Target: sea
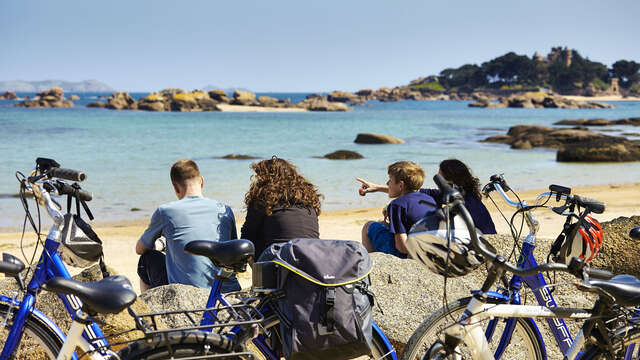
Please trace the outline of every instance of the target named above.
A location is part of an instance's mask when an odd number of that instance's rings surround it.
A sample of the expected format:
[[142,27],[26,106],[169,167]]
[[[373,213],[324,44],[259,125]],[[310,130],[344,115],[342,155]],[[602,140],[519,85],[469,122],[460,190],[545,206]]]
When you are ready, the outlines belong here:
[[[249,165],[258,160],[226,160],[219,157],[229,154],[242,154],[264,159],[276,156],[292,161],[304,176],[317,186],[323,197],[322,210],[330,210],[382,206],[390,200],[383,194],[358,195],[356,176],[380,183],[387,182],[386,166],[394,161],[411,160],[421,165],[427,173],[425,187],[434,186],[431,179],[442,159],[457,158],[468,164],[484,184],[492,174],[503,174],[514,189],[542,189],[553,183],[569,186],[630,183],[640,181],[640,163],[557,163],[555,149],[513,150],[506,145],[479,142],[484,138],[505,133],[512,126],[520,124],[550,125],[562,119],[593,118],[617,119],[640,116],[640,102],[613,102],[615,109],[488,109],[470,108],[467,101],[430,101],[368,102],[347,112],[274,113],[170,112],[118,111],[85,107],[88,102],[103,101],[107,93],[80,93],[75,107],[62,109],[14,108],[15,101],[0,101],[0,228],[17,228],[23,225],[24,209],[15,195],[20,190],[15,171],[27,174],[34,168],[37,156],[55,159],[63,167],[84,171],[88,178],[80,185],[94,195],[90,207],[97,221],[116,221],[148,217],[158,205],[176,199],[168,176],[170,167],[179,158],[192,158],[198,163],[205,179],[204,195],[225,202],[237,212],[244,210],[244,196],[249,186],[252,173]],[[380,133],[405,139],[404,145],[361,145],[353,142],[360,132]],[[358,160],[329,160],[318,157],[342,149],[356,151],[365,157]],[[626,134],[631,139],[640,139],[640,129],[629,126],[615,126],[598,129],[612,135]],[[301,101],[308,93],[265,93],[258,94]],[[132,93],[133,98],[144,97],[146,93]],[[34,93],[18,93],[20,97]]]

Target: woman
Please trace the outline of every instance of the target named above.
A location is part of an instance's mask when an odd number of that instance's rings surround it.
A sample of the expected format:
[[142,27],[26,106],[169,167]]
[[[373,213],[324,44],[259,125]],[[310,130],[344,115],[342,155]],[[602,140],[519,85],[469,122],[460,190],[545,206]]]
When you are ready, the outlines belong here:
[[[484,234],[496,234],[495,226],[488,211],[482,202],[482,196],[480,190],[480,182],[478,178],[473,176],[470,170],[462,161],[455,159],[449,159],[441,162],[439,166],[439,173],[449,182],[458,186],[463,190],[465,205],[471,215],[475,225]],[[378,192],[376,191],[388,192],[388,186],[375,184],[362,179],[356,179],[362,183],[360,194],[363,195],[369,192]],[[423,189],[419,191],[433,197],[436,201],[440,202],[439,189]]]
[[287,161],[274,156],[272,159],[260,161],[251,165],[256,174],[252,176],[250,188],[245,197],[245,204],[247,208],[247,216],[241,230],[241,238],[250,240],[254,243],[256,258],[270,245],[277,242],[285,242],[290,239],[297,238],[319,238],[318,217],[320,213],[320,195],[317,191],[316,187],[300,174],[294,165]]

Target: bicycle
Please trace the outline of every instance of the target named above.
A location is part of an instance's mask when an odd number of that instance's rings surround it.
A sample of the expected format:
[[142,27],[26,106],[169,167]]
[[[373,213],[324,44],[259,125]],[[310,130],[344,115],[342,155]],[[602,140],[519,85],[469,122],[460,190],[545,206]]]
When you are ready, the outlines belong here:
[[[542,207],[550,209],[556,213],[566,217],[565,228],[569,226],[572,219],[576,218],[579,223],[591,212],[602,213],[606,205],[602,203],[571,194],[571,189],[556,185],[550,185],[550,191],[538,195],[536,204],[542,199],[546,200],[543,205],[529,206],[525,200],[513,201],[505,191],[512,191],[502,175],[492,175],[490,181],[482,190],[487,197],[490,192],[497,191],[506,203],[517,209],[511,219],[510,224],[513,230],[513,220],[517,214],[522,213],[530,233],[524,239],[516,263],[523,269],[535,268],[538,264],[534,255],[537,241],[536,236],[539,226],[531,210]],[[504,355],[517,355],[521,349],[517,344],[531,334],[542,349],[541,353],[534,358],[546,358],[547,350],[537,325],[532,319],[513,319],[494,319],[489,322],[485,331],[488,343],[495,344],[495,358],[500,359]],[[520,291],[523,285],[527,285],[532,291],[538,304],[552,308],[558,306],[542,273],[523,277],[515,275],[509,280],[501,278],[503,289],[493,295],[507,300],[512,304],[522,304]],[[470,298],[466,300],[455,302],[440,309],[427,320],[422,323],[409,341],[403,355],[403,359],[414,359],[426,350],[424,346],[440,325],[447,320],[449,313],[463,311]],[[571,333],[564,320],[560,318],[549,318],[547,321],[559,350],[565,355],[573,341]],[[544,206],[552,197],[565,201],[564,205],[556,207]],[[574,212],[576,206],[583,206],[586,210]],[[514,234],[514,239],[519,239],[519,234]],[[533,346],[523,346],[530,350]],[[527,351],[533,358],[534,353]],[[506,351],[509,346],[510,354]],[[498,326],[502,327],[499,331]]]
[[[633,350],[640,337],[640,329],[635,326],[634,311],[624,307],[640,305],[640,280],[628,275],[615,276],[607,271],[589,268],[576,258],[572,259],[569,265],[552,263],[524,268],[510,265],[504,256],[493,253],[478,239],[475,228],[468,212],[464,206],[462,197],[457,190],[453,190],[440,176],[433,177],[442,192],[448,197],[445,207],[445,211],[457,212],[464,220],[470,236],[473,249],[484,256],[490,264],[487,278],[479,291],[474,291],[472,298],[464,298],[451,303],[451,307],[464,309],[463,314],[456,316],[454,311],[446,307],[431,315],[423,324],[433,323],[442,317],[442,313],[451,318],[453,323],[443,327],[422,358],[427,359],[463,358],[484,359],[494,359],[494,353],[490,348],[486,334],[481,324],[490,320],[500,318],[515,322],[524,329],[521,333],[522,339],[526,345],[527,354],[518,353],[517,358],[545,358],[545,352],[536,327],[529,319],[543,318],[554,319],[565,318],[586,320],[582,328],[565,353],[565,359],[588,359],[612,356],[631,356],[629,349]],[[490,290],[506,271],[522,278],[535,276],[548,271],[567,272],[582,280],[578,289],[595,293],[600,296],[592,309],[580,309],[510,304],[511,299],[507,296]],[[597,208],[603,204],[585,198],[573,197],[574,201],[591,208]],[[413,338],[420,337],[419,333],[428,326],[420,326]],[[584,351],[581,355],[580,350],[586,344]]]
[[[0,359],[29,358],[35,353],[47,358],[78,359],[75,349],[79,348],[82,352],[80,357],[87,356],[92,359],[136,359],[150,357],[161,359],[171,357],[208,358],[217,353],[233,353],[236,349],[231,348],[228,341],[218,334],[187,329],[180,331],[163,331],[149,334],[142,320],[137,321],[138,328],[146,334],[143,338],[130,341],[128,346],[116,352],[112,351],[107,337],[103,334],[94,317],[97,313],[114,313],[126,309],[137,298],[128,280],[121,276],[109,277],[101,257],[100,262],[104,279],[95,283],[86,283],[72,279],[59,253],[70,250],[60,243],[65,218],[60,205],[51,197],[59,195],[68,195],[68,211],[74,198],[78,213],[81,205],[92,218],[86,202],[92,200],[92,195],[82,189],[77,182],[82,181],[87,177],[82,172],[60,168],[58,163],[50,159],[37,158],[36,169],[28,178],[18,171],[16,175],[21,185],[21,198],[26,214],[38,236],[34,257],[41,243],[43,247],[39,259],[29,282],[26,286],[20,272],[26,267],[18,258],[3,253],[3,261],[0,265],[0,270],[17,280],[20,289],[24,296],[19,301],[17,292],[11,297],[0,295],[0,333],[3,343]],[[67,336],[55,323],[35,307],[37,295],[46,288],[57,293],[73,321]],[[40,205],[44,206],[53,222],[46,239],[42,241],[39,228],[31,216],[26,199],[26,192],[32,192],[38,206],[38,216]],[[76,181],[72,186],[61,179]],[[101,254],[101,244],[92,244],[99,249]],[[263,319],[258,318],[252,320],[255,324]]]

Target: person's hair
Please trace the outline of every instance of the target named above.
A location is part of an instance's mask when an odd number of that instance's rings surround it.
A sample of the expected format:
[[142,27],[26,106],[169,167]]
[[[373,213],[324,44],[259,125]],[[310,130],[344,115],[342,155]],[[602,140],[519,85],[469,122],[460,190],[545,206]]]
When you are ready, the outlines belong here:
[[179,185],[183,187],[186,185],[186,181],[201,176],[199,169],[197,165],[193,160],[187,159],[180,159],[171,166],[170,176],[172,183]]
[[396,182],[402,181],[405,185],[405,189],[410,192],[417,191],[423,185],[425,176],[423,169],[416,163],[409,161],[400,161],[390,164],[388,167],[388,175],[393,176]]
[[478,178],[473,176],[470,170],[462,161],[455,159],[449,159],[441,162],[439,166],[441,173],[446,180],[462,188],[465,194],[470,195],[481,201],[482,197],[480,190],[480,182]]
[[319,216],[321,211],[320,198],[323,196],[317,192],[317,188],[303,176],[299,174],[296,167],[292,163],[274,156],[270,159],[251,164],[251,168],[255,171],[255,175],[251,175],[251,184],[249,189],[245,196],[245,206],[252,207],[264,208],[266,215],[271,216],[275,207],[282,207],[286,208],[296,206],[312,207]]

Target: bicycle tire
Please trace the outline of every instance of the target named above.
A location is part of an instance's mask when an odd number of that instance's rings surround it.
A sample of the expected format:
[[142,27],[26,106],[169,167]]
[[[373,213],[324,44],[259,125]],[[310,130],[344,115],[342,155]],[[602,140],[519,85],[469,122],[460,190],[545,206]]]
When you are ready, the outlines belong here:
[[[25,323],[22,335],[16,349],[12,355],[12,359],[21,360],[55,359],[63,345],[63,341],[49,326],[36,316],[29,315]],[[18,309],[17,307],[13,306],[8,318],[9,307],[8,304],[0,303],[0,323],[7,317],[7,323],[4,327],[0,328],[0,353],[3,347],[6,343],[6,338],[13,323],[13,318]]]
[[[390,352],[396,351],[392,348],[388,348],[382,336],[375,331],[372,332],[372,341],[371,350],[372,354],[368,356],[366,355],[355,358],[358,359],[368,359],[387,360],[394,359]],[[269,335],[276,338],[274,339],[269,339],[268,344],[279,344],[281,338],[280,333],[279,320],[275,314],[270,316],[266,317],[264,328],[269,329],[273,328]]]
[[216,333],[197,331],[176,331],[176,332],[165,334],[159,334],[135,342],[122,349],[116,353],[121,360],[148,359],[146,360],[167,359],[193,358],[204,357],[219,354],[229,354],[229,356],[216,357],[216,359],[245,359],[231,350],[232,345],[230,340]]
[[617,359],[636,359],[640,358],[640,328],[632,327],[629,329],[625,329],[618,331],[617,336],[613,337],[612,341],[614,352],[613,354],[603,349],[595,344],[590,345],[584,349],[583,355],[579,358],[582,360]]
[[[424,320],[411,336],[401,355],[401,359],[406,360],[421,359],[429,349],[438,339],[438,334],[444,325],[453,323],[466,308],[472,297],[467,297],[451,302],[446,306],[439,309]],[[536,335],[536,330],[530,322],[523,318],[518,318],[515,327],[512,339],[501,359],[544,359],[544,346]],[[500,341],[501,335],[504,329],[496,329],[489,345],[494,351]],[[468,351],[464,349],[465,344],[461,344],[463,352],[463,359],[471,358]],[[499,321],[500,325],[505,321]]]

